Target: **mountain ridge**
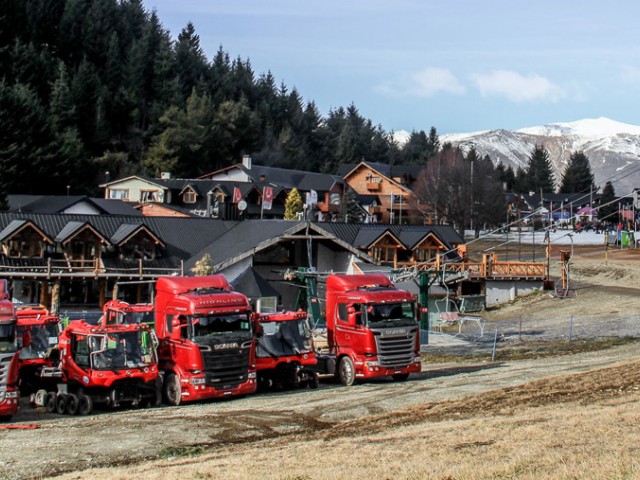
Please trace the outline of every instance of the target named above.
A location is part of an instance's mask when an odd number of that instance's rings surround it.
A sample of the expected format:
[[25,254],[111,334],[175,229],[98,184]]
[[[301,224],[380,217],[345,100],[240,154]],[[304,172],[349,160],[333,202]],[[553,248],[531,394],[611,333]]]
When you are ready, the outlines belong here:
[[496,165],[500,162],[517,170],[518,166],[525,169],[535,145],[542,145],[547,149],[553,168],[557,189],[570,156],[574,151],[582,151],[589,159],[596,185],[602,188],[607,180],[612,182],[617,195],[621,196],[631,193],[633,189],[640,186],[640,126],[619,122],[605,117],[581,119],[573,122],[558,122],[515,130],[498,129],[467,133],[445,134],[440,136],[441,144],[448,142],[466,152],[474,147],[480,156],[488,155]]

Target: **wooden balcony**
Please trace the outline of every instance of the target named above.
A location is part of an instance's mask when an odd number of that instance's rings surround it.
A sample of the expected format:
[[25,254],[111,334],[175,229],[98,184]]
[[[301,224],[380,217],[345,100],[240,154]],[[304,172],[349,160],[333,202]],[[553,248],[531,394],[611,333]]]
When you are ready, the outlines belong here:
[[381,190],[381,186],[383,185],[379,182],[367,182],[366,185],[367,190],[372,192],[376,192]]

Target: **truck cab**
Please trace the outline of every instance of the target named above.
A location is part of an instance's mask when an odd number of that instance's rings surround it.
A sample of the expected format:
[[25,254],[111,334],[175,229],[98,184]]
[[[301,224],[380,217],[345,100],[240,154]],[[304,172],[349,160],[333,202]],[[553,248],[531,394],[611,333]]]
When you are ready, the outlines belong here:
[[193,401],[254,393],[256,389],[255,334],[252,324],[250,305],[246,296],[234,291],[222,274],[196,277],[160,277],[156,284],[155,307],[155,327],[159,342],[160,369],[164,372],[163,397],[166,403],[173,405]]
[[59,316],[51,313],[42,305],[23,304],[16,307],[17,327],[18,342],[21,346],[19,357],[20,361],[20,386],[22,395],[33,393],[39,388],[43,388],[43,383],[47,382],[47,378],[42,376],[43,369],[54,365],[58,360],[57,355],[58,337],[62,330]]
[[8,296],[6,286],[6,280],[3,280],[4,289],[0,288],[0,420],[8,420],[17,413],[19,405],[19,398],[20,394],[18,385],[19,379],[19,359],[17,335],[17,322],[13,305]]
[[288,388],[303,387],[318,388],[318,375],[312,369],[317,363],[311,331],[306,312],[300,311],[283,311],[273,313],[255,314],[254,319],[258,333],[256,343],[256,364],[258,376],[258,386],[262,388]]
[[81,319],[70,323],[59,336],[60,361],[56,371],[50,374],[58,380],[55,390],[49,390],[44,399],[44,404],[49,412],[76,414],[89,414],[95,405],[101,405],[112,408],[123,405],[138,406],[158,405],[160,401],[160,387],[155,335],[146,324],[124,324],[104,326],[91,325]]
[[346,275],[328,275],[326,282],[326,320],[329,355],[318,358],[325,363],[325,370],[333,370],[343,385],[352,385],[356,379],[390,376],[395,380],[406,380],[410,373],[421,371],[421,360],[419,352],[419,326],[417,320],[417,306],[414,296],[409,292],[397,289],[384,274]]
[[101,325],[130,324],[146,324],[153,328],[154,326],[154,305],[151,303],[137,303],[131,304],[117,299],[106,302],[103,307],[103,316],[101,320]]

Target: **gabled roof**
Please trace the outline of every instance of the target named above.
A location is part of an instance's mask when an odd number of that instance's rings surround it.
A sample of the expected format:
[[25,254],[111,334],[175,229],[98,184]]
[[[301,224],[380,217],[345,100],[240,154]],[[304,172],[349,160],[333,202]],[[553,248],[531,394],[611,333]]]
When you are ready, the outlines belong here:
[[341,164],[338,170],[338,175],[342,176],[345,179],[358,169],[359,167],[364,166],[377,172],[389,179],[400,177],[413,179],[417,179],[420,174],[426,167],[425,165],[390,165],[373,162],[362,161],[362,162],[355,164]]
[[[218,271],[236,263],[282,241],[284,237],[301,234],[307,227],[307,222],[296,222],[285,220],[253,220],[251,221],[238,222],[224,234],[185,262],[185,268],[192,268],[196,262],[206,254],[211,256],[214,269]],[[334,236],[331,232],[321,228],[317,224],[309,223],[309,229],[315,233],[324,237],[357,256],[371,261],[370,257],[353,246]]]
[[164,247],[164,243],[160,240],[158,236],[151,231],[148,227],[140,223],[135,224],[133,223],[123,223],[111,237],[110,240],[111,244],[119,246],[127,242],[128,240],[141,231],[147,234],[157,244]]
[[112,185],[116,185],[130,180],[135,179],[151,184],[160,188],[167,188],[163,183],[164,179],[158,179],[150,177],[139,175],[133,175],[131,176],[101,184],[98,186],[101,188],[111,187]]
[[103,241],[107,244],[107,240],[103,234],[102,234],[87,222],[75,221],[69,221],[64,227],[56,236],[54,240],[57,243],[67,243],[84,230],[88,229]]
[[5,240],[15,235],[26,228],[30,228],[34,229],[37,233],[41,235],[44,240],[49,243],[53,243],[52,239],[47,235],[30,220],[21,219],[17,219],[11,221],[0,233],[0,242]]
[[404,246],[402,241],[393,234],[390,230],[386,230],[383,234],[378,236],[375,240],[366,246],[365,248],[369,248],[372,247],[383,240],[386,237],[388,237],[395,243],[400,247]]

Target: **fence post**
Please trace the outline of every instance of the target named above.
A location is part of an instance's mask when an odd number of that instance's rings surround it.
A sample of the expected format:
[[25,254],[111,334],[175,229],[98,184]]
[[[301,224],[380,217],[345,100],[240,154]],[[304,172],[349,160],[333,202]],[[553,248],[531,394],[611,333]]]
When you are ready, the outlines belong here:
[[496,355],[496,347],[497,341],[498,329],[496,328],[495,330],[493,346],[492,351],[492,361],[495,361]]

